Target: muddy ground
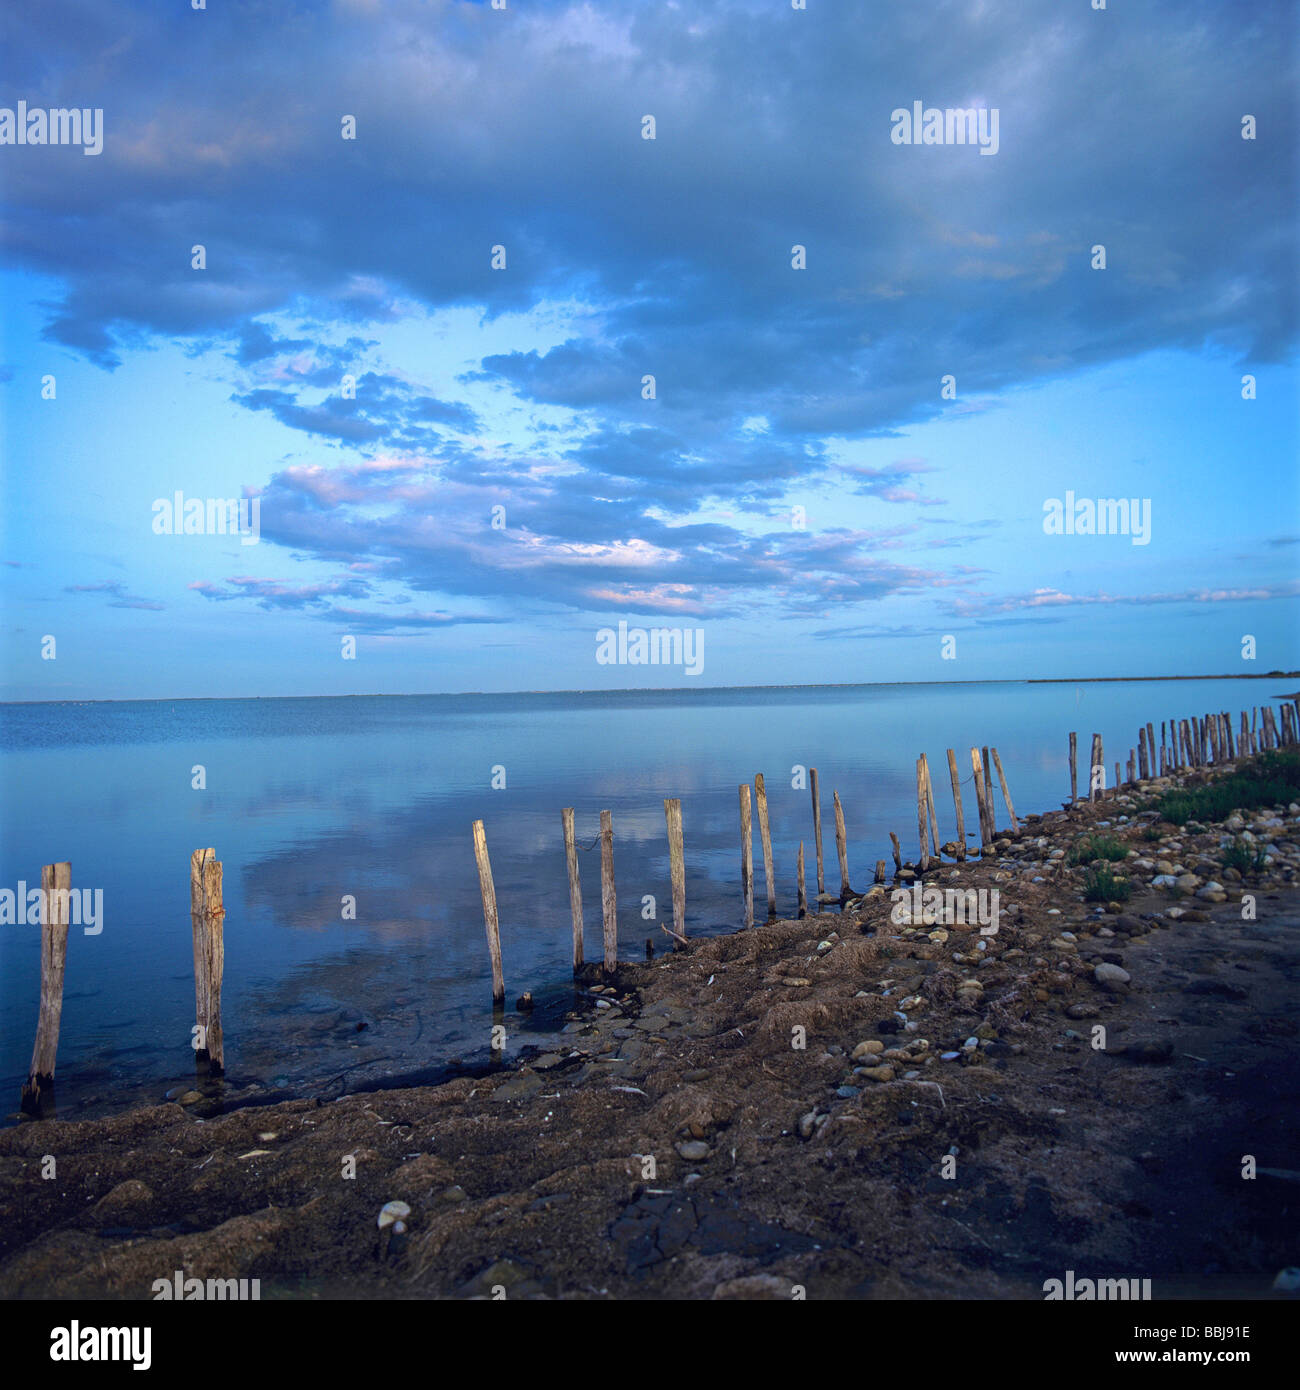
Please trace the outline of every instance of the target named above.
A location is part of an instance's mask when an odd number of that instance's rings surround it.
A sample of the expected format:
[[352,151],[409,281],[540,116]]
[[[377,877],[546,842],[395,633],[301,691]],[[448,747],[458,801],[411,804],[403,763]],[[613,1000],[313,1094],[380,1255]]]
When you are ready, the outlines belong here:
[[[1041,1298],[1047,1278],[1150,1277],[1155,1297],[1269,1297],[1278,1271],[1300,1263],[1296,1119],[1300,1112],[1300,818],[1284,806],[1260,835],[1278,850],[1270,867],[1230,882],[1220,869],[1222,826],[1191,831],[1138,818],[1146,798],[1137,794],[1031,820],[984,859],[930,870],[925,884],[1000,890],[1000,930],[892,922],[889,887],[846,908],[698,942],[654,964],[623,966],[612,986],[592,983],[560,1046],[513,1067],[437,1085],[267,1104],[257,1094],[165,1104],[94,1122],[32,1121],[0,1134],[0,1296],[150,1298],[154,1279],[259,1278],[261,1297],[791,1298],[797,1285],[811,1298]],[[1079,869],[1051,857],[1101,821],[1149,867],[1158,859],[1222,885],[1226,901],[1149,887],[1153,869],[1123,866],[1137,888],[1129,901],[1099,909],[1082,901]],[[378,1228],[380,1208],[396,1200],[410,1208],[401,1225]],[[1131,978],[1099,981],[1096,966],[1116,965]]]

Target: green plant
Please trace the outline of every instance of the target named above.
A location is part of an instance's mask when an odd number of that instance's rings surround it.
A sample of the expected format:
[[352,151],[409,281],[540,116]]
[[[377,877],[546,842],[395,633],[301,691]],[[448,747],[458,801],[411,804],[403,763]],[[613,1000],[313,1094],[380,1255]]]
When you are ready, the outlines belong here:
[[1084,900],[1090,902],[1127,901],[1132,891],[1132,885],[1128,879],[1117,876],[1107,864],[1088,871],[1084,879]]
[[1142,831],[1141,838],[1147,842],[1154,842],[1163,838],[1163,831],[1155,824],[1150,824]]
[[1093,833],[1078,840],[1067,853],[1067,865],[1072,867],[1098,860],[1113,862],[1121,861],[1127,857],[1127,848],[1116,836]]
[[1200,787],[1177,789],[1159,798],[1155,807],[1166,821],[1181,826],[1192,820],[1223,821],[1234,811],[1288,803],[1300,797],[1300,749],[1267,751],[1233,775]]
[[1222,861],[1225,868],[1234,868],[1243,873],[1258,873],[1264,868],[1265,855],[1263,850],[1255,847],[1238,837],[1224,850]]

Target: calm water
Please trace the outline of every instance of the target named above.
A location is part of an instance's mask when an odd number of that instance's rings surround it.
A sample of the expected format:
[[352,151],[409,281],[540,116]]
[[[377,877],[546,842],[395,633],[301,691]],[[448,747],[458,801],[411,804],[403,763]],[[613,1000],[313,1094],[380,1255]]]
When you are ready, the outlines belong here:
[[[526,988],[564,1003],[569,979],[570,927],[560,807],[575,806],[580,844],[594,840],[602,807],[613,811],[622,957],[635,958],[672,912],[662,798],[683,799],[689,929],[700,934],[734,929],[740,922],[737,785],[762,770],[770,798],[780,911],[794,913],[796,845],[804,837],[812,886],[811,798],[790,785],[796,765],[820,768],[829,888],[838,888],[830,791],[838,788],[846,814],[852,882],[865,887],[893,828],[915,856],[914,757],[924,749],[931,760],[943,840],[954,834],[944,750],[980,744],[998,746],[1018,811],[1047,810],[1068,796],[1067,731],[1078,730],[1083,760],[1093,731],[1102,733],[1109,762],[1128,755],[1139,722],[1278,701],[1288,683],[1220,680],[1160,683],[927,685],[601,694],[233,700],[0,706],[0,887],[38,884],[42,863],[70,859],[74,886],[103,888],[105,929],[95,937],[71,928],[58,1068],[60,1114],[111,1111],[194,1077],[189,1041],[194,1009],[188,876],[191,850],[211,845],[224,863],[227,1069],[233,1076],[296,1085],[344,1074],[335,1089],[481,1052],[492,1024],[488,962],[469,826],[485,819],[500,909],[508,1003]],[[29,1065],[39,990],[39,928],[0,926],[0,1114],[14,1107]],[[580,854],[589,959],[600,955],[599,849]],[[756,845],[756,898],[763,909],[762,859]],[[356,921],[342,920],[343,896],[356,898]],[[193,766],[206,768],[206,790],[191,789]],[[645,896],[655,896],[657,917],[642,919]],[[504,768],[505,788],[492,790],[493,768]]]

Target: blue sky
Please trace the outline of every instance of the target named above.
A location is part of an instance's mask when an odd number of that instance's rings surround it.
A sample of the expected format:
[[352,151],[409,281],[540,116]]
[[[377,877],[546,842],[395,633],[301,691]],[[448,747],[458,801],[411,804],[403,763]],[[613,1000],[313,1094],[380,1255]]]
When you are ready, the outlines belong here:
[[[3,443],[2,698],[21,700],[1224,673],[1300,667],[1296,196],[1297,11],[1290,4],[919,3],[905,6],[782,0],[477,4],[456,0],[173,6],[57,2],[4,15],[2,106],[103,108],[104,149],[0,145],[0,439]],[[619,624],[700,628],[704,670],[596,663],[598,629]],[[998,109],[999,149],[893,144],[890,113],[912,106]],[[1065,497],[1150,499],[1151,538],[1044,534],[1043,502]],[[257,497],[261,539],[153,533],[155,500]]]

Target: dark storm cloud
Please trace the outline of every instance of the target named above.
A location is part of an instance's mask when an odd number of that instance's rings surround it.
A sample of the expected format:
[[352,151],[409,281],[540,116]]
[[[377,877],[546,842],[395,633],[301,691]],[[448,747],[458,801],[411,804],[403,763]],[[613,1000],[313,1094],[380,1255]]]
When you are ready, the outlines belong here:
[[[1276,48],[1296,24],[1288,4],[1126,7],[1122,14],[1044,0],[869,7],[820,3],[801,13],[769,0],[529,5],[500,12],[458,0],[216,5],[201,13],[143,3],[107,7],[65,2],[9,16],[11,68],[33,74],[28,101],[105,107],[104,154],[60,163],[32,150],[7,150],[0,241],[11,260],[66,287],[47,311],[46,336],[112,370],[126,351],[165,337],[224,343],[251,376],[233,399],[365,462],[337,470],[285,469],[263,491],[263,536],[319,560],[371,559],[376,577],[425,592],[574,607],[724,613],[768,603],[792,613],[967,581],[880,557],[901,536],[857,531],[756,535],[723,522],[671,526],[717,502],[744,518],[766,517],[795,485],[826,480],[831,436],[890,436],[917,422],[984,409],[998,392],[1159,349],[1216,347],[1242,362],[1274,363],[1295,349],[1295,94]],[[498,383],[528,402],[580,411],[586,429],[545,458],[490,457],[443,434],[476,430],[474,411],[359,361],[371,339],[331,346],[338,326],[393,320],[402,307],[478,306],[487,318],[568,297],[590,307],[590,331],[547,350],[490,354],[461,383]],[[890,112],[913,102],[1000,109],[1000,151],[892,145]],[[857,494],[905,507],[938,507],[917,461],[840,476]],[[218,594],[283,605],[296,599],[235,581]],[[429,477],[382,452],[434,459]],[[487,509],[505,502],[509,528],[488,530]],[[262,322],[269,314],[302,326],[279,338]],[[343,372],[359,373],[355,401],[337,389]],[[1259,140],[1240,140],[1244,112],[1257,118]],[[342,115],[356,116],[357,140],[340,139]],[[956,376],[957,401],[940,398],[941,377]],[[644,114],[656,116],[657,139],[640,139]],[[806,247],[807,270],[791,269],[793,246]],[[507,270],[490,268],[495,245],[507,248]],[[208,268],[191,269],[191,247],[202,244]],[[332,614],[331,594],[301,604]],[[1089,265],[1100,242],[1109,268]]]

